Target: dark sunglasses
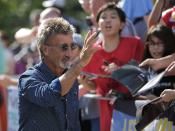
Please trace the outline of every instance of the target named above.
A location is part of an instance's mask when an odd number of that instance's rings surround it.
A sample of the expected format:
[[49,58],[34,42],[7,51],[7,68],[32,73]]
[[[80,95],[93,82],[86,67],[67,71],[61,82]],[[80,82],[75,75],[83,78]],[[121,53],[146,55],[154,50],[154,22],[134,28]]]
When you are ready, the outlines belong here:
[[63,43],[63,44],[55,45],[48,45],[47,43],[47,46],[51,47],[55,47],[61,49],[63,51],[68,51],[70,47],[71,51],[72,50],[76,49],[76,48],[79,46],[74,43],[71,44],[71,46],[67,45],[69,44]]

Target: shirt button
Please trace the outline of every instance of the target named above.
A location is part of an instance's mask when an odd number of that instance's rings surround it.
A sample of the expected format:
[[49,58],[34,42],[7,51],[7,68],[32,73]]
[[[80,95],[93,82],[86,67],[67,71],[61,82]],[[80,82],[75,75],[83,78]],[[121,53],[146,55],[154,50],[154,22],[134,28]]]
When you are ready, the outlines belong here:
[[67,118],[67,114],[65,114],[66,120]]
[[64,100],[67,102],[67,99]]

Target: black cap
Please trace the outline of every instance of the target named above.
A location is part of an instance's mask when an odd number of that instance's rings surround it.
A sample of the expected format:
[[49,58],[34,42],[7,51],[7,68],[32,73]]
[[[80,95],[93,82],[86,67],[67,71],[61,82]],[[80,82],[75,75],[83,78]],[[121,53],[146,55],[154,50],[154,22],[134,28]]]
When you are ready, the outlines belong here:
[[113,72],[112,71],[111,78],[116,80],[120,83],[124,85],[129,90],[132,95],[134,95],[142,86],[146,84],[148,80],[147,79],[147,72],[139,67],[137,62],[132,60],[131,62],[123,66],[119,69]]

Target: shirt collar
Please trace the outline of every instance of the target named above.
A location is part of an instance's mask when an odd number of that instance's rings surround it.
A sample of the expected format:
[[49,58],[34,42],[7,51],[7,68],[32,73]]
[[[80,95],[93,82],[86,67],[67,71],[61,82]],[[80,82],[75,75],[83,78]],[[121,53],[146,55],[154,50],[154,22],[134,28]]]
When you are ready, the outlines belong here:
[[[36,65],[36,68],[42,72],[44,73],[44,74],[47,78],[51,79],[51,80],[56,78],[57,77],[49,68],[44,62],[45,61],[41,61],[40,63]],[[43,72],[43,71],[44,71],[45,72]]]

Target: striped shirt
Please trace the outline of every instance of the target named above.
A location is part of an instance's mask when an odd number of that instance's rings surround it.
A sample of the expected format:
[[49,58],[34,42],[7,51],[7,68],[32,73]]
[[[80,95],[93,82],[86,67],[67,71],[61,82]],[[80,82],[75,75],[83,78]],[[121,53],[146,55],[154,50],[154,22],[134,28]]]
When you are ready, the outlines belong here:
[[73,85],[73,86],[67,95],[64,96],[64,97],[60,95],[61,89],[61,85],[59,80],[57,76],[53,74],[49,68],[48,69],[47,65],[42,62],[33,67],[31,68],[30,68],[20,76],[19,83],[19,131],[80,131],[78,112],[78,83],[76,80]]

